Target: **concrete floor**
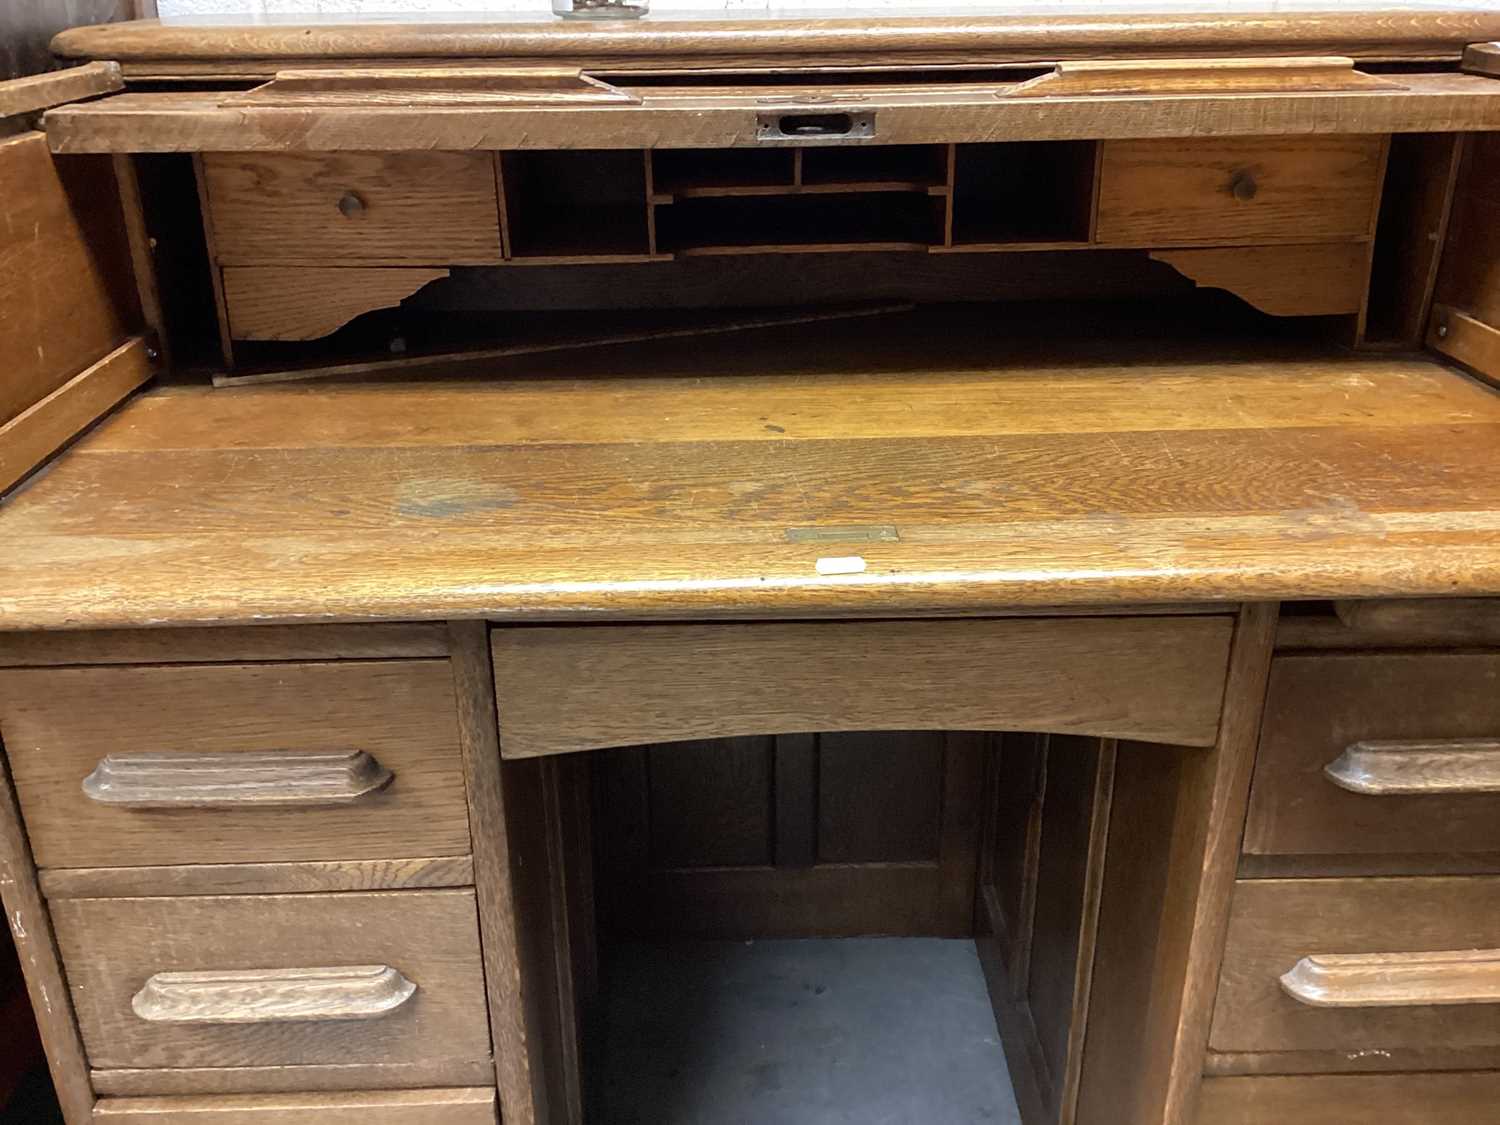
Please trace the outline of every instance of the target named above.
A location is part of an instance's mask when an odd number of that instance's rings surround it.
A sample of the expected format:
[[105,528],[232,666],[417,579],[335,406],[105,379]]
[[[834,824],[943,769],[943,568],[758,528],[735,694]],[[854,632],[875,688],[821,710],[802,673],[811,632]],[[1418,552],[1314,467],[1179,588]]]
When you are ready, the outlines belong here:
[[1020,1119],[973,942],[961,940],[864,938],[626,945],[614,951],[607,986],[601,1125],[1018,1125]]

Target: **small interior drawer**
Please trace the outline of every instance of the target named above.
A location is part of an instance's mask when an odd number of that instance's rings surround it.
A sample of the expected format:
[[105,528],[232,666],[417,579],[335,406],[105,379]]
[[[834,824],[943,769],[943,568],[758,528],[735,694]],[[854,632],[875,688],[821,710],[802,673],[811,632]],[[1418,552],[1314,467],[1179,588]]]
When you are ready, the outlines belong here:
[[1386,139],[1380,136],[1330,136],[1299,138],[1240,138],[1107,141],[1101,153],[1097,237],[1101,245],[1162,245],[1359,240],[1372,234]]
[[218,263],[224,266],[294,264],[325,266],[343,263],[402,265],[478,265],[498,263],[502,256],[494,155],[486,152],[393,152],[385,153],[208,153],[202,157],[202,175],[214,252]]
[[1236,885],[1210,1040],[1210,1050],[1227,1054],[1274,1052],[1380,1052],[1382,1070],[1422,1069],[1411,1062],[1419,1051],[1429,1066],[1436,1052],[1465,1050],[1467,1059],[1494,1051],[1493,1063],[1500,1063],[1500,878],[1485,876],[1241,881]]
[[489,1039],[474,892],[468,889],[374,893],[67,900],[52,904],[57,937],[89,1062],[97,1069],[348,1065],[479,1060],[489,1056]]
[[503,755],[525,757],[598,748],[738,735],[882,729],[1041,730],[1059,733],[1097,734],[1192,746],[1211,746],[1217,734],[1233,621],[1225,616],[1102,617],[797,623],[499,628],[492,632]]
[[1363,653],[1280,655],[1273,663],[1244,844],[1245,854],[1259,856],[1458,856],[1500,852],[1500,653]]
[[0,672],[0,725],[36,861],[44,868],[394,858],[467,854],[469,837],[451,669],[441,660],[34,669]]
[[109,1098],[98,1102],[92,1120],[100,1125],[261,1125],[496,1125],[495,1092],[482,1087],[399,1091],[202,1096],[187,1098]]
[[1197,1125],[1455,1125],[1491,1121],[1500,1102],[1500,1072],[1457,1072],[1428,1074],[1297,1075],[1212,1078],[1203,1082],[1196,1119]]

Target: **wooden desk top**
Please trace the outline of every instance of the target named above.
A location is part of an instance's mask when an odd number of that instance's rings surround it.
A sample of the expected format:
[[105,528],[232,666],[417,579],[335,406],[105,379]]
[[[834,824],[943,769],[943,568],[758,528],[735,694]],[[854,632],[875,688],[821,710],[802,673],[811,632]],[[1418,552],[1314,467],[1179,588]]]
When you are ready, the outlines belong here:
[[129,73],[258,73],[255,62],[453,59],[557,60],[628,70],[735,66],[986,65],[1099,57],[1331,54],[1377,59],[1459,59],[1466,44],[1500,38],[1500,14],[1489,0],[1127,0],[1103,6],[1083,0],[1061,4],[1011,0],[976,9],[898,13],[889,8],[791,12],[660,12],[638,21],[579,22],[521,13],[421,20],[320,15],[247,19],[225,16],[89,26],[67,30],[54,39],[53,50],[63,56],[119,60]]
[[[1114,339],[1021,341],[938,308],[881,326],[862,321],[518,359],[488,370],[505,381],[159,389],[136,399],[0,507],[0,629],[383,618],[746,617],[976,613],[1031,607],[1289,598],[1500,593],[1500,394],[1429,359],[1236,348],[1222,343],[1155,345]],[[820,573],[819,559],[860,557],[863,573]]]

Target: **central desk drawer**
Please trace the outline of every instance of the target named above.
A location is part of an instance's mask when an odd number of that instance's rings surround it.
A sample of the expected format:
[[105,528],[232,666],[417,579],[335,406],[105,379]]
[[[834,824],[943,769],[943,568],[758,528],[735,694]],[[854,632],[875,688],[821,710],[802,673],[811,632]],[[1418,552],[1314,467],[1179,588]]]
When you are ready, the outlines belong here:
[[467,854],[469,840],[452,673],[446,660],[72,668],[0,671],[0,727],[37,864],[43,868],[402,858]]
[[616,746],[757,734],[885,729],[1028,730],[1112,736],[1190,746],[1211,746],[1216,738],[1234,620],[1223,616],[1100,617],[639,626],[507,627],[491,632],[504,757],[517,758]]
[[1162,246],[1186,244],[1357,240],[1372,234],[1385,139],[1378,136],[1335,136],[1300,138],[1233,138],[1106,141],[1101,153],[1097,235],[1101,244]]
[[1240,881],[1236,886],[1209,1047],[1219,1053],[1308,1052],[1380,1052],[1382,1070],[1402,1070],[1426,1064],[1443,1051],[1494,1052],[1485,1064],[1500,1062],[1500,877],[1442,877]]
[[57,938],[89,1061],[95,1069],[295,1066],[457,1062],[485,1059],[490,1051],[474,892],[469,889],[347,894],[64,900],[51,905]]

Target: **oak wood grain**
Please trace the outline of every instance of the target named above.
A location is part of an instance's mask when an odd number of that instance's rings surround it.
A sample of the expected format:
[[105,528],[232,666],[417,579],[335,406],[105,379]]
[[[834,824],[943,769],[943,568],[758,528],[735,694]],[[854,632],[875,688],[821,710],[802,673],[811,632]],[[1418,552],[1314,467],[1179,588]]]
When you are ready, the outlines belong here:
[[115,62],[95,61],[57,71],[25,76],[0,83],[0,118],[30,114],[72,101],[114,92],[125,87],[121,66]]
[[1368,285],[1369,263],[1367,247],[1357,243],[1347,244],[1269,247],[1200,248],[1154,251],[1151,256],[1172,266],[1200,286],[1226,289],[1263,312],[1279,316],[1319,316],[1358,313]]
[[1382,953],[1360,954],[1312,953],[1304,956],[1279,979],[1283,990],[1294,999],[1310,1007],[1328,1009],[1414,1007],[1500,1004],[1500,949],[1475,949],[1416,953]]
[[[140,322],[119,199],[108,161],[56,162],[42,133],[30,132],[0,141],[0,198],[7,200],[7,219],[0,236],[0,303],[8,312],[0,328],[0,425],[9,421],[121,345]],[[15,480],[15,469],[8,464],[0,477]]]
[[494,1079],[495,1065],[489,1055],[474,1059],[441,1058],[410,1062],[298,1064],[255,1066],[179,1066],[149,1069],[118,1068],[92,1071],[89,1076],[99,1096],[140,1097],[235,1094],[250,1095],[292,1091],[296,1094],[359,1091],[393,1091],[439,1087],[483,1086]]
[[67,57],[117,58],[128,64],[173,60],[217,63],[302,57],[326,64],[326,58],[584,58],[597,67],[599,58],[628,57],[638,69],[698,63],[705,58],[742,66],[770,58],[827,66],[838,59],[916,63],[950,59],[970,63],[1096,57],[1102,53],[1126,57],[1272,54],[1443,57],[1457,61],[1466,45],[1500,37],[1500,18],[1478,6],[1457,6],[1454,10],[1388,9],[1381,5],[1354,3],[1321,12],[1262,13],[1253,21],[1218,12],[1151,13],[1149,6],[1080,16],[998,11],[908,15],[885,9],[819,17],[737,9],[717,16],[665,13],[642,26],[621,22],[590,28],[561,27],[525,12],[504,19],[493,14],[466,22],[383,24],[323,18],[316,22],[178,27],[148,23],[70,30],[53,39],[54,50]]
[[[96,1067],[286,1066],[287,1089],[296,1090],[297,1065],[476,1060],[489,1055],[489,1037],[484,1005],[475,1003],[483,988],[474,893],[466,889],[318,895],[59,900],[51,907],[89,1060]],[[329,958],[350,964],[390,966],[417,987],[414,994],[379,1018],[340,1021],[154,1022],[140,1018],[131,1003],[147,978],[160,973],[284,970],[319,966]]]
[[[12,670],[0,674],[0,722],[9,748],[33,847],[43,867],[88,867],[151,864],[391,858],[467,853],[469,844],[452,684],[445,661]],[[130,810],[98,803],[86,797],[81,783],[107,754],[263,754],[290,750],[342,752],[364,749],[395,775],[388,788],[347,806],[192,810]]]
[[1215,1078],[1205,1081],[1196,1119],[1197,1125],[1324,1125],[1335,1120],[1341,1125],[1446,1125],[1451,1122],[1479,1122],[1492,1112],[1500,1093],[1500,1073],[1460,1072],[1443,1074],[1328,1076],[1281,1076],[1257,1078]]
[[1231,626],[1229,618],[1017,620],[500,629],[492,634],[503,755],[514,758],[682,739],[810,730],[914,729],[1028,729],[1139,738],[1207,746],[1215,739]]
[[[1365,856],[1374,873],[1412,853],[1447,854],[1451,862],[1500,850],[1494,795],[1437,790],[1434,776],[1425,791],[1374,796],[1339,785],[1325,772],[1354,746],[1370,742],[1430,743],[1436,740],[1489,743],[1500,733],[1500,656],[1483,652],[1367,652],[1281,655],[1274,662],[1244,844],[1246,854],[1270,858],[1304,857],[1314,870],[1320,856]],[[1423,762],[1417,762],[1417,781],[1423,774]]]
[[[380,153],[439,149],[458,152],[574,147],[623,149],[748,147],[756,144],[764,90],[751,86],[713,97],[693,88],[644,90],[639,105],[583,106],[422,106],[249,108],[225,105],[219,92],[122,93],[96,103],[58,107],[47,116],[48,143],[59,153],[134,152]],[[1235,137],[1387,135],[1395,131],[1482,132],[1500,127],[1500,90],[1489,77],[1438,72],[1402,74],[1403,89],[1281,94],[1119,95],[1056,99],[995,97],[1003,83],[971,88],[859,93],[859,109],[876,114],[882,144],[942,144],[961,142],[1170,138]],[[837,99],[843,88],[833,83],[823,89],[800,87],[798,91]],[[284,61],[270,63],[273,70],[287,69]]]
[[473,862],[470,856],[444,856],[407,859],[211,864],[93,868],[53,868],[38,874],[42,891],[49,899],[177,896],[209,894],[270,894],[459,887],[473,884]]
[[191,1097],[176,1098],[102,1099],[95,1108],[93,1120],[100,1125],[311,1125],[496,1125],[494,1090],[479,1088],[385,1092]]
[[[1491,464],[1500,426],[1500,396],[1433,361],[1215,341],[1212,346],[1017,334],[1002,356],[963,310],[930,310],[892,318],[773,329],[755,338],[709,338],[485,364],[487,383],[242,388],[230,393],[172,387],[140,396],[0,510],[0,629],[495,616],[508,619],[973,614],[1013,608],[1303,597],[1475,595],[1500,593],[1500,483]],[[788,528],[896,526],[898,539],[853,544],[789,542]],[[864,558],[863,574],[820,575],[815,562],[826,555]]]
[[[378,154],[256,156],[240,153],[209,153],[203,159],[204,182],[212,216],[217,261],[226,267],[334,260],[354,264],[471,265],[496,263],[501,259],[497,197],[492,161],[488,154],[395,151]],[[340,206],[351,198],[358,206]]]
[[66,1125],[87,1125],[94,1101],[85,1055],[57,948],[51,917],[37,885],[37,874],[12,783],[4,748],[0,745],[0,899],[31,1003],[30,1007],[47,1059],[57,1101]]
[[351,626],[263,626],[178,630],[155,629],[0,633],[0,667],[113,664],[232,663],[266,661],[350,660],[380,658],[445,657],[448,653],[446,632],[441,624],[392,623]]
[[313,267],[280,267],[246,266],[223,269],[223,280],[231,339],[240,340],[283,341],[312,340],[327,336],[361,314],[396,305],[432,281],[449,276],[447,268]]
[[150,379],[154,373],[146,344],[140,337],[133,337],[95,363],[88,366],[7,421],[0,423],[0,493],[16,484]]
[[1273,140],[1109,141],[1102,146],[1097,240],[1103,244],[1151,241],[1160,245],[1363,239],[1369,233],[1378,196],[1382,143],[1379,138],[1342,136]]
[[1492,949],[1500,879],[1493,877],[1241,881],[1236,887],[1211,1040],[1214,1051],[1240,1053],[1337,1049],[1346,1053],[1380,1051],[1387,1070],[1407,1070],[1414,1064],[1402,1054],[1407,1050],[1481,1048],[1500,1059],[1493,1004],[1471,1006],[1309,1007],[1284,991],[1280,978],[1306,957],[1328,954],[1415,954]]

